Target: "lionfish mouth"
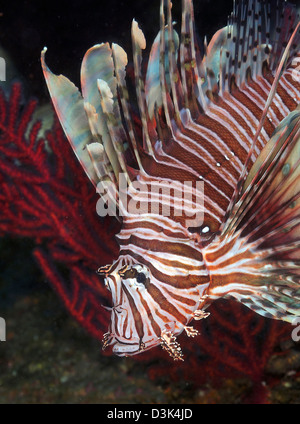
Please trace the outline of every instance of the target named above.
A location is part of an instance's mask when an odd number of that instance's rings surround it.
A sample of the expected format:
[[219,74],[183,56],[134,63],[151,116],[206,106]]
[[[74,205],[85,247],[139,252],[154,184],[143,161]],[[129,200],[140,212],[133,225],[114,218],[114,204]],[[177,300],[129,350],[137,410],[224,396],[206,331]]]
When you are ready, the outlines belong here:
[[[175,335],[171,331],[164,329],[161,333],[160,337],[156,339],[149,340],[146,342],[140,341],[130,341],[126,339],[114,336],[110,333],[104,334],[103,343],[103,349],[105,349],[108,345],[112,345],[112,349],[113,353],[119,356],[128,356],[138,354],[142,352],[158,345],[161,345],[162,348],[168,352],[171,357],[175,360],[179,360],[183,361],[183,354],[180,346],[176,339]],[[190,337],[194,337],[198,335],[198,331],[191,327],[184,327],[186,334]],[[206,313],[206,316],[202,316],[201,318],[208,316]]]
[[[112,348],[113,353],[119,356],[128,356],[138,354],[159,345],[168,352],[171,357],[175,360],[183,360],[183,354],[180,346],[173,331],[170,331],[169,326],[165,326],[159,337],[145,337],[141,338],[135,337],[126,338],[126,335],[122,335],[118,334],[116,329],[112,327],[113,319],[110,328],[108,332],[104,334],[102,344],[103,342],[103,351],[109,344]],[[190,326],[183,326],[182,328],[188,337],[194,337],[199,334],[197,330]],[[194,311],[193,318],[196,320],[200,320],[209,316],[209,313],[200,310]],[[205,300],[207,296],[203,296],[203,300]],[[177,335],[181,334],[180,330]]]
[[155,339],[149,340],[145,342],[136,338],[137,339],[130,339],[130,340],[123,336],[117,336],[114,334],[109,332],[104,334],[102,344],[103,342],[103,351],[109,344],[112,348],[113,353],[119,356],[125,356],[138,354],[142,352],[160,344],[161,342],[159,338]]
[[121,288],[123,285],[123,290],[125,285],[118,280],[115,276],[110,275],[109,277],[105,278],[105,284],[112,295],[112,302],[113,306],[110,308],[111,312],[111,319],[108,332],[104,334],[102,342],[103,344],[103,350],[108,346],[112,347],[112,351],[119,356],[135,355],[160,344],[160,338],[153,334],[147,336],[138,334],[140,333],[134,328],[132,326],[133,321],[128,312],[128,308],[126,304],[127,299]]

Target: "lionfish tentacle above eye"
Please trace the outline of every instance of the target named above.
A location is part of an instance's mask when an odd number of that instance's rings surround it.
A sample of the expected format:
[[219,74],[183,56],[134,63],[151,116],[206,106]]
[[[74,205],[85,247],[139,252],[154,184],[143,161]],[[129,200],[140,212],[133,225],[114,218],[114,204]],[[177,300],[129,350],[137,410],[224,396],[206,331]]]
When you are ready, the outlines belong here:
[[[119,210],[122,228],[117,237],[120,248],[120,257],[111,264],[98,268],[112,297],[111,320],[108,333],[104,334],[103,347],[111,345],[117,355],[133,355],[160,344],[175,360],[183,360],[183,355],[177,337],[182,331],[192,338],[199,333],[189,323],[208,317],[207,308],[212,300],[221,296],[232,296],[263,315],[291,321],[300,311],[299,257],[300,179],[299,171],[300,81],[299,69],[300,53],[299,17],[296,7],[282,0],[243,0],[236,2],[226,26],[218,31],[209,43],[197,41],[192,0],[183,0],[180,33],[175,30],[171,0],[161,0],[159,12],[160,29],[151,47],[146,72],[143,72],[143,53],[146,48],[146,38],[135,19],[131,27],[135,96],[131,96],[126,69],[129,60],[124,50],[116,44],[100,43],[87,51],[81,67],[82,95],[66,77],[53,75],[45,63],[45,48],[42,54],[43,71],[57,113],[67,136],[86,173],[94,184],[110,185],[108,196]],[[127,184],[125,203],[119,189],[122,173]],[[197,212],[204,212],[196,225],[189,220]],[[203,204],[198,203],[198,194],[202,194]],[[140,122],[133,118],[138,110]],[[204,192],[198,185],[204,183]]]

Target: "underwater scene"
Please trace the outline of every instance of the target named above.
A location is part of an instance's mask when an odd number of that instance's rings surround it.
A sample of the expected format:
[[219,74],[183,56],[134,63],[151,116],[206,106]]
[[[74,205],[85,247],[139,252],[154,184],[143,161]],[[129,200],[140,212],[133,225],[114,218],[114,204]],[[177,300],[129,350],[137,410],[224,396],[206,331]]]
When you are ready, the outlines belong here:
[[[299,404],[300,396],[300,7],[296,0],[164,0],[56,1],[27,0],[1,3],[0,12],[0,404],[100,404],[106,408],[102,419],[192,419],[199,404]],[[141,404],[150,406],[143,414]]]

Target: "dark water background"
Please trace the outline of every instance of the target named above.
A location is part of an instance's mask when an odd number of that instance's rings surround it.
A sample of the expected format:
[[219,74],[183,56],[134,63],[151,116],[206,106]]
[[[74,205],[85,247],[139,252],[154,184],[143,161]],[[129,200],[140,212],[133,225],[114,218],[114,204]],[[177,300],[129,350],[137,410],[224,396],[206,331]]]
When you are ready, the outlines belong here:
[[[231,386],[226,383],[219,391],[209,386],[195,390],[187,380],[176,383],[150,381],[144,365],[133,360],[102,356],[98,342],[91,339],[65,311],[60,300],[52,290],[32,259],[31,252],[34,246],[30,240],[17,240],[5,238],[0,241],[0,315],[8,319],[8,341],[0,343],[0,403],[175,403],[179,402],[206,403],[240,403],[246,386]],[[21,75],[26,96],[35,96],[42,104],[50,101],[40,66],[40,53],[44,45],[48,47],[47,62],[52,72],[64,74],[79,87],[79,72],[81,61],[86,50],[93,45],[105,41],[118,42],[129,54],[131,50],[130,29],[132,18],[138,20],[150,46],[159,29],[159,1],[138,0],[129,2],[115,0],[101,1],[33,1],[2,2],[0,9],[0,44],[9,55],[16,71],[12,71],[13,75],[6,75],[10,79]],[[232,8],[232,2],[227,0],[195,0],[195,15],[199,34],[210,38],[216,30],[226,25],[226,19]],[[174,19],[180,21],[181,2],[174,0]]]
[[[133,17],[138,21],[145,34],[149,48],[159,29],[159,1],[134,0],[129,2],[119,0],[99,1],[88,0],[84,1],[77,1],[58,0],[42,2],[37,0],[23,1],[2,2],[1,11],[3,15],[0,19],[1,31],[1,44],[11,56],[17,68],[22,74],[29,85],[31,94],[40,98],[48,95],[42,76],[39,59],[41,50],[44,46],[48,46],[47,59],[49,67],[55,72],[67,75],[75,84],[79,86],[79,73],[81,61],[86,50],[95,44],[107,41],[119,43],[129,54],[131,48],[130,31],[131,24]],[[232,0],[195,0],[195,14],[198,24],[199,34],[210,37],[218,29],[226,24],[227,17],[232,9]],[[180,23],[181,0],[175,0],[173,6],[173,18]]]

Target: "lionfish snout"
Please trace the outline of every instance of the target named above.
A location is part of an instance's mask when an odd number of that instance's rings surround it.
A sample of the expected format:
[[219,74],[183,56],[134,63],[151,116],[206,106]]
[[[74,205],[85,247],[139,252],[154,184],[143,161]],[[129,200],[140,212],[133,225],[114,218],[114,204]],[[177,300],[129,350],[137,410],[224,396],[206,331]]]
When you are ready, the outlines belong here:
[[133,263],[132,261],[122,257],[112,265],[103,267],[98,270],[98,273],[104,275],[105,286],[111,292],[112,298],[111,319],[108,333],[104,334],[103,345],[103,350],[109,345],[113,345],[113,352],[120,356],[136,354],[146,349],[148,349],[160,343],[159,337],[149,324],[147,328],[147,318],[149,311],[147,304],[147,286],[151,278],[149,269],[144,265]]

